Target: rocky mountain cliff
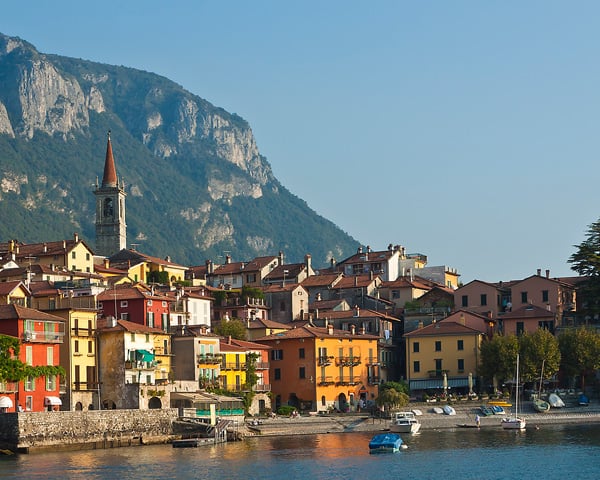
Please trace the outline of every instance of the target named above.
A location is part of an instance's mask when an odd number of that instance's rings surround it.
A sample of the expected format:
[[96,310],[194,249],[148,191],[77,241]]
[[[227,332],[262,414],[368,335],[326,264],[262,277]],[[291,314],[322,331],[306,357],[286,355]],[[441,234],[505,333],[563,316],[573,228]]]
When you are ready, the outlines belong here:
[[341,258],[354,252],[358,243],[329,221],[320,216],[282,186],[273,175],[269,164],[259,151],[250,127],[245,120],[211,104],[164,77],[142,71],[41,53],[24,40],[0,34],[0,240],[16,239],[29,242],[67,238],[77,231],[93,248],[95,241],[93,188],[103,169],[107,133],[110,129],[118,175],[125,181],[127,197],[128,246],[139,244],[137,248],[145,253],[163,257],[169,254],[174,262],[199,265],[209,258],[216,261],[227,252],[237,261],[284,251],[289,261],[299,261],[307,253],[311,254],[316,265],[325,265],[331,257]]

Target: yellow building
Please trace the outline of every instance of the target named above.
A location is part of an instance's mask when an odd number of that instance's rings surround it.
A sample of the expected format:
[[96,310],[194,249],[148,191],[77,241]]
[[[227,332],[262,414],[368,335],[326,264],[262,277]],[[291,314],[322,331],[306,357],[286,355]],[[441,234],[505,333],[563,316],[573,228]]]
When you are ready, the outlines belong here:
[[136,282],[149,283],[158,283],[152,276],[161,275],[167,276],[165,282],[171,286],[178,282],[184,281],[187,267],[171,262],[169,258],[163,259],[157,257],[153,257],[134,250],[122,250],[109,258],[111,268],[118,269],[127,272],[128,276]]
[[5,244],[0,244],[0,251],[17,263],[21,267],[25,267],[34,264],[47,265],[51,265],[55,267],[63,267],[70,271],[93,272],[93,258],[94,254],[84,241],[80,239],[78,234],[75,232],[73,239],[57,241],[28,244],[21,243],[13,240]]
[[228,391],[241,392],[247,389],[246,380],[246,348],[232,344],[230,340],[224,339],[220,339],[220,352],[222,359],[220,367],[220,374],[219,379],[220,383],[220,387]]
[[462,312],[453,315],[444,320],[426,326],[405,334],[406,346],[406,368],[409,385],[412,393],[420,392],[442,396],[449,393],[468,393],[470,380],[475,386],[480,359],[480,347],[487,327],[484,319],[479,316],[467,319],[468,314]]
[[307,325],[254,340],[271,347],[270,372],[274,409],[284,405],[291,405],[302,411],[317,411],[326,412],[331,410],[348,411],[356,411],[372,405],[378,394],[378,387],[380,379],[378,353],[378,336],[353,331],[335,330],[331,324],[326,328]]
[[28,288],[19,279],[7,282],[0,282],[0,305],[16,304],[24,307],[28,306],[28,299],[31,294]]

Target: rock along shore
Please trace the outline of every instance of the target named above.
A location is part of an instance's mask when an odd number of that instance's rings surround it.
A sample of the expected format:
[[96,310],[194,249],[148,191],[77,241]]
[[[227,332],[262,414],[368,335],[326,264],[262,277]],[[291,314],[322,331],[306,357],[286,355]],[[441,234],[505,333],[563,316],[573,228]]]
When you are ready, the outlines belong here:
[[[245,428],[244,436],[277,436],[309,434],[364,432],[374,432],[388,430],[390,425],[390,420],[382,418],[373,418],[367,414],[352,413],[350,414],[320,415],[300,416],[296,418],[279,417],[260,420],[258,425],[253,425],[248,421]],[[474,402],[463,403],[452,405],[456,411],[456,415],[433,414],[432,404],[412,404],[404,410],[419,409],[423,414],[418,417],[421,422],[421,430],[430,430],[456,428],[460,425],[475,425],[475,417],[479,414],[481,428],[500,428],[500,422],[505,415],[496,415],[484,417],[479,410],[480,403]],[[584,407],[576,406],[554,409],[546,413],[536,413],[530,405],[526,405],[524,410],[518,414],[527,421],[527,428],[534,428],[546,424],[589,423],[600,423],[600,404],[594,404]],[[506,408],[506,416],[511,412]]]

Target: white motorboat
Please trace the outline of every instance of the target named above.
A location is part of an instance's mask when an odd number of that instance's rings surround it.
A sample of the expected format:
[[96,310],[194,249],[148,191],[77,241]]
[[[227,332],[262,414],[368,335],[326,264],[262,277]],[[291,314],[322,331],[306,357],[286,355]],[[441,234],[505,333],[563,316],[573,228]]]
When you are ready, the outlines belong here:
[[456,415],[456,411],[455,410],[452,406],[448,405],[446,405],[441,409],[443,409],[443,413],[446,415]]
[[391,423],[390,427],[390,431],[396,433],[417,433],[421,426],[420,422],[412,411],[404,411],[402,412],[396,412],[393,414]]
[[559,395],[553,393],[548,396],[548,402],[552,408],[561,408],[565,407],[565,403],[564,402]]

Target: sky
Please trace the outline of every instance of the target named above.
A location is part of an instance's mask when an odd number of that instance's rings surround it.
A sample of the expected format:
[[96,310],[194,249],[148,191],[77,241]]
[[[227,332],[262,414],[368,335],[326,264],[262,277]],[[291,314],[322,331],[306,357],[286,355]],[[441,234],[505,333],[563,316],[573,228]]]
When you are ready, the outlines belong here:
[[138,0],[91,2],[59,0],[6,1],[0,15],[0,32],[32,43],[39,51],[139,69],[163,75],[197,95],[249,121],[260,151],[281,183],[316,211],[366,246],[382,251],[388,244],[403,245],[407,252],[427,255],[430,266],[445,265],[458,271],[464,284],[474,279],[492,282],[523,278],[548,269],[552,277],[575,275],[567,261],[587,235],[588,226],[600,217],[599,119],[600,115],[600,1],[465,1],[364,1],[342,0],[266,1]]

